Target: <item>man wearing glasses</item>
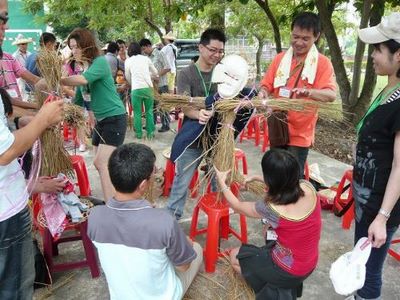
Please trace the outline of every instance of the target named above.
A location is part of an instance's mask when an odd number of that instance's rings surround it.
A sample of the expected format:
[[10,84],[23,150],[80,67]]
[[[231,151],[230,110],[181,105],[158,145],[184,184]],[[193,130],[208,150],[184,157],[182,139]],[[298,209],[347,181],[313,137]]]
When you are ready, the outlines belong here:
[[[192,97],[204,97],[213,96],[217,91],[217,84],[212,82],[212,75],[214,67],[223,57],[226,38],[223,32],[216,29],[208,29],[201,34],[199,49],[200,54],[198,61],[181,70],[178,75],[177,82],[177,93],[189,95]],[[187,136],[179,135],[179,139],[176,138],[173,143],[170,159],[176,164],[176,173],[167,206],[168,210],[178,219],[181,218],[188,193],[188,188],[192,177],[195,171],[198,167],[201,161],[200,157],[203,153],[200,140],[200,136],[194,136],[188,129]],[[184,123],[190,119],[197,120],[201,124],[206,124],[208,120],[212,117],[212,111],[204,109],[199,109],[187,108],[182,111],[185,113]]]

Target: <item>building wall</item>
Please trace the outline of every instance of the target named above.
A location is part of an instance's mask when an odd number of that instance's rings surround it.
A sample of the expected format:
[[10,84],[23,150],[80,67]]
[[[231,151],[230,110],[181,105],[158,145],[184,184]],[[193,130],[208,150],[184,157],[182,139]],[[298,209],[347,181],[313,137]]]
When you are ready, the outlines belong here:
[[[5,52],[13,53],[17,50],[17,46],[13,45],[12,44],[18,34],[21,33],[27,38],[31,38],[35,41],[29,44],[28,50],[32,52],[38,48],[39,44],[39,39],[41,34],[46,28],[45,24],[40,25],[35,22],[35,16],[26,13],[23,9],[23,2],[20,0],[8,0],[9,22],[8,21],[9,28],[6,32],[5,39],[2,47]],[[37,15],[42,16],[44,14],[43,10]]]

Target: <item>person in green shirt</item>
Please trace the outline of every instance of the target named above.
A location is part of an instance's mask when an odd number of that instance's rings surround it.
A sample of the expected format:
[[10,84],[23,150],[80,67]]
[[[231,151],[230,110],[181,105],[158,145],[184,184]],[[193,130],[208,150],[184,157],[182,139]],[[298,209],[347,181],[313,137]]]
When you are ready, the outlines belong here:
[[86,29],[77,28],[70,33],[67,41],[69,46],[75,57],[88,64],[87,70],[80,75],[75,75],[61,78],[61,84],[68,86],[78,86],[75,97],[75,103],[82,106],[84,101],[89,101],[96,120],[93,132],[92,142],[95,153],[94,164],[99,173],[105,201],[111,198],[115,192],[109,176],[107,164],[110,156],[114,149],[124,142],[127,124],[126,119],[126,110],[116,90],[109,65],[104,56],[100,56],[100,52],[96,44],[94,37],[90,31]]

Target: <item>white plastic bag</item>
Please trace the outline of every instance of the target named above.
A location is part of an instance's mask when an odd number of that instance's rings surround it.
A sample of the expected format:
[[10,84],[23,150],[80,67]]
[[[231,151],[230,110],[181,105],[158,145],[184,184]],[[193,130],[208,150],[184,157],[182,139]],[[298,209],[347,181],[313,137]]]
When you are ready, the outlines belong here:
[[362,288],[365,282],[366,270],[365,266],[370,254],[372,245],[365,236],[358,241],[353,250],[342,255],[331,265],[330,274],[330,278],[337,293],[341,295],[348,295]]

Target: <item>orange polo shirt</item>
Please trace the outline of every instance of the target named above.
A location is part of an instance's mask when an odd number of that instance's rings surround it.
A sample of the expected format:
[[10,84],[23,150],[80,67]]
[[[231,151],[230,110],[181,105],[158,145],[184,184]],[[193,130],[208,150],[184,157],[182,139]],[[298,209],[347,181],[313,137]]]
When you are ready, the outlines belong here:
[[[289,145],[304,147],[309,147],[313,144],[314,140],[316,123],[318,118],[318,114],[316,109],[315,113],[306,113],[290,111],[288,113]],[[306,80],[300,79],[297,85],[298,88],[317,89],[329,89],[336,92],[336,82],[333,67],[331,61],[325,56],[319,53],[316,75],[314,82],[311,86]],[[279,87],[274,89],[273,84],[276,72],[285,53],[280,52],[273,60],[260,84],[274,97],[279,98]],[[288,79],[286,87],[290,89],[294,88],[295,82],[300,72],[300,68]],[[290,70],[292,71],[299,62],[293,57]]]

